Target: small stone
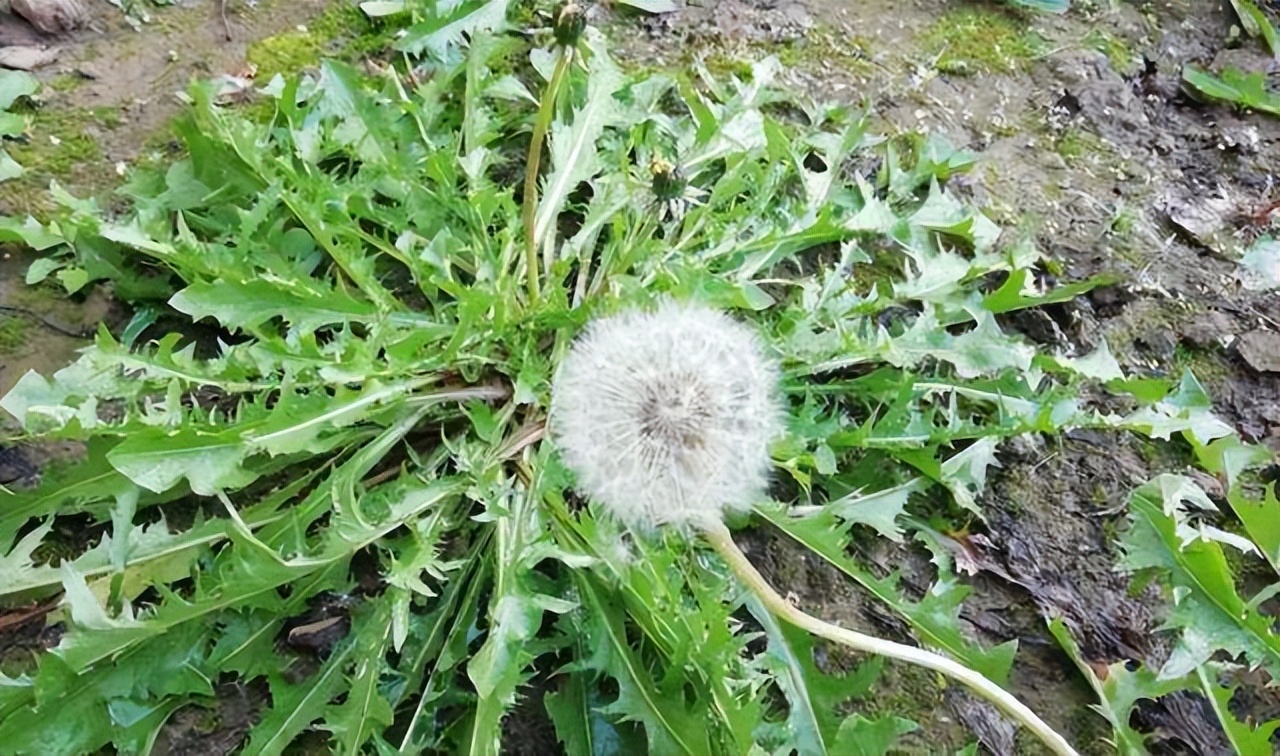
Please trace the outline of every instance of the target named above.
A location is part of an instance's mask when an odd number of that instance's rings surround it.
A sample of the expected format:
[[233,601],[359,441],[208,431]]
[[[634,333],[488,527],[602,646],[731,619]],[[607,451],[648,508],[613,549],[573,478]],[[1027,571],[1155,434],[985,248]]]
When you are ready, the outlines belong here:
[[0,48],[0,67],[11,69],[29,71],[49,64],[57,60],[60,51],[56,48],[49,49],[29,46],[6,46]]
[[1239,330],[1234,319],[1226,313],[1216,310],[1211,310],[1197,315],[1179,329],[1180,335],[1184,341],[1196,347],[1204,349],[1210,349],[1220,346],[1237,333]]
[[57,34],[75,30],[85,25],[88,15],[82,0],[11,0],[10,4],[12,12],[24,18],[36,28],[47,34]]
[[1259,329],[1243,334],[1238,340],[1237,349],[1240,356],[1253,370],[1260,372],[1280,373],[1280,332],[1267,331]]
[[1166,362],[1172,360],[1176,352],[1177,340],[1173,330],[1166,328],[1160,328],[1138,338],[1134,343],[1156,358]]

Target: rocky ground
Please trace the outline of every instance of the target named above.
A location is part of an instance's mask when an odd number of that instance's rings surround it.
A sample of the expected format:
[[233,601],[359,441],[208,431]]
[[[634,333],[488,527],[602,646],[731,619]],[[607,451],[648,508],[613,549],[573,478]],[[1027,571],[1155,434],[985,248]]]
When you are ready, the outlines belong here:
[[[951,0],[704,0],[660,17],[597,8],[595,21],[611,32],[617,56],[634,65],[670,66],[698,62],[721,74],[738,70],[743,61],[772,53],[788,66],[791,81],[816,97],[868,104],[881,131],[936,131],[981,155],[965,189],[1013,234],[1029,236],[1057,261],[1062,281],[1114,273],[1119,281],[1072,302],[1006,322],[1033,340],[1087,353],[1104,339],[1127,370],[1144,375],[1191,369],[1210,388],[1218,412],[1248,439],[1280,449],[1280,296],[1244,290],[1236,274],[1239,251],[1279,223],[1280,119],[1196,101],[1180,85],[1183,65],[1267,67],[1261,44],[1233,36],[1230,4],[1205,0],[1077,0],[1067,16],[1024,15],[997,4]],[[1087,709],[1093,695],[1044,628],[1046,614],[1066,617],[1090,661],[1161,660],[1156,602],[1117,573],[1114,539],[1127,493],[1158,471],[1187,471],[1184,452],[1120,437],[1082,432],[1053,447],[1029,444],[1007,450],[984,503],[990,518],[968,562],[974,591],[965,614],[976,636],[993,645],[1016,637],[1021,645],[1015,692],[1074,740],[1105,754],[1106,723]],[[254,10],[229,1],[225,27],[216,1],[202,0],[154,11],[153,23],[135,32],[112,6],[98,2],[93,25],[59,40],[60,58],[39,73],[46,87],[27,155],[31,175],[0,190],[0,211],[40,211],[32,187],[53,178],[89,193],[110,185],[117,165],[167,148],[162,128],[180,105],[172,95],[188,78],[303,65],[344,45],[343,14],[322,0],[264,2]],[[0,264],[0,301],[41,315],[0,312],[0,393],[29,366],[46,371],[64,360],[85,327],[112,316],[110,299],[99,293],[70,306],[24,289],[19,281],[26,262],[11,250]],[[976,730],[992,754],[1021,753],[1010,729],[964,694],[940,693],[933,679],[891,667],[892,688],[881,704],[921,722],[918,753],[953,753]],[[757,558],[815,614],[891,634],[901,629],[871,602],[820,566],[796,558],[785,542],[761,531],[750,543]],[[1204,701],[1174,697],[1140,709],[1144,728],[1158,732],[1161,753],[1214,754],[1226,751]],[[159,752],[185,752],[214,733],[234,734],[254,707],[245,705],[215,723],[176,719]],[[925,590],[933,572],[924,557],[877,541],[863,555]],[[1247,688],[1236,703],[1257,717],[1278,715],[1275,693]],[[87,132],[102,146],[91,150],[76,137]]]

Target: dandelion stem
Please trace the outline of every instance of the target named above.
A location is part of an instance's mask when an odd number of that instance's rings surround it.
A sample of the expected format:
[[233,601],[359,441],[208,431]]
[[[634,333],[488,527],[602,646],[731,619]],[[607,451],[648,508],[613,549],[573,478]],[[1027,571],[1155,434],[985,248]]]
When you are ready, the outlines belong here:
[[875,654],[925,667],[957,680],[1000,708],[1004,713],[1033,732],[1058,756],[1079,756],[1078,752],[1060,735],[1011,694],[981,674],[951,659],[923,649],[877,638],[833,625],[802,612],[779,595],[749,561],[733,540],[729,531],[722,523],[716,522],[704,529],[705,538],[736,575],[763,603],[767,609],[780,618],[815,635],[860,651]]
[[526,245],[526,264],[527,286],[531,305],[540,298],[540,290],[536,230],[536,222],[538,198],[538,188],[537,184],[544,141],[553,119],[558,92],[573,59],[574,50],[572,46],[558,45],[556,63],[546,88],[543,93],[533,131],[527,160],[523,196],[522,218]]

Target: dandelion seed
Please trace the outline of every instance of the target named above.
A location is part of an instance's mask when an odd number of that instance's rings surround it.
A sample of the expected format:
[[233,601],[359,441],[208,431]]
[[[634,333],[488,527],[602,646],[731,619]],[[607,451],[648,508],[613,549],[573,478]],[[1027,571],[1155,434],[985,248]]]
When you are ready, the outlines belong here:
[[633,529],[648,530],[662,524],[702,526],[720,522],[725,510],[745,510],[758,500],[767,484],[771,463],[769,445],[781,429],[776,367],[765,355],[759,338],[746,326],[713,309],[701,306],[667,302],[651,312],[633,311],[595,321],[575,343],[558,369],[553,388],[550,430],[567,463],[577,476],[579,490]]

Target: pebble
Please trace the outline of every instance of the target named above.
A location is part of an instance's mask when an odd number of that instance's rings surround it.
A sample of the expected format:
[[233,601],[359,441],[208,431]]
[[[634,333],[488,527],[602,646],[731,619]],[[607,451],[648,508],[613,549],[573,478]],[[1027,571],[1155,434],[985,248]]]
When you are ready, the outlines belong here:
[[1259,372],[1280,373],[1280,332],[1257,329],[1244,334],[1238,340],[1237,349],[1240,356],[1249,367]]

